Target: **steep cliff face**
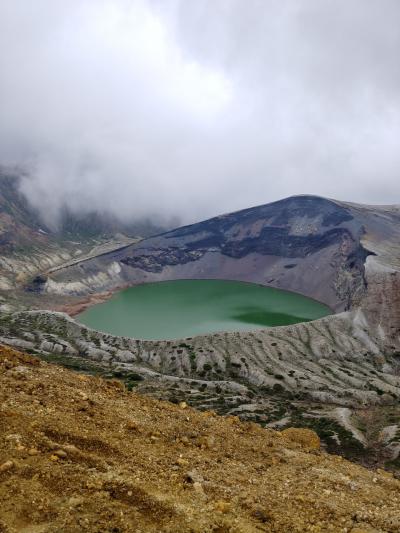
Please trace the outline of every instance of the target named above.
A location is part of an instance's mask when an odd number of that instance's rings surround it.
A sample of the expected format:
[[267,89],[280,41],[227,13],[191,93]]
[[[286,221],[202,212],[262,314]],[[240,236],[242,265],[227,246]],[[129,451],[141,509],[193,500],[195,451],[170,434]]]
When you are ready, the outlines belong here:
[[[79,269],[69,269],[54,276],[44,289],[50,292],[63,292],[71,294],[85,294],[94,289],[99,290],[98,275],[108,271],[112,263],[114,275],[108,275],[101,288],[107,290],[134,283],[189,278],[209,278],[243,280],[295,291],[317,299],[329,305],[336,311],[345,310],[360,301],[365,292],[364,264],[367,256],[373,253],[362,242],[366,232],[366,223],[374,214],[358,213],[349,206],[322,198],[310,196],[300,196],[218,217],[178,229],[144,240],[138,244],[80,265]],[[389,225],[393,222],[390,217],[382,225]],[[374,220],[373,225],[383,226]]]
[[148,240],[136,248],[127,249],[120,261],[124,264],[153,274],[152,278],[170,279],[178,276],[187,277],[216,277],[241,279],[297,291],[321,300],[337,310],[349,308],[352,302],[364,289],[363,264],[368,253],[359,242],[365,230],[362,225],[348,210],[324,198],[301,196],[219,217],[197,224],[176,230]]
[[368,288],[366,296],[363,301],[363,310],[369,321],[379,326],[393,337],[398,337],[400,334],[400,271],[379,271],[367,264],[367,272]]

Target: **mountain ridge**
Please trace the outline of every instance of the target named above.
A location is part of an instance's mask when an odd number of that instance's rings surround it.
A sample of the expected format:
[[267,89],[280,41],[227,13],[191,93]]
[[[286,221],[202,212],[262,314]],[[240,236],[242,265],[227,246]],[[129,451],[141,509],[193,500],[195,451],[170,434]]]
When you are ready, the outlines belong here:
[[[309,195],[297,196],[219,216],[162,233],[146,239],[119,252],[107,254],[100,261],[94,260],[82,265],[80,270],[69,269],[51,278],[42,290],[48,292],[82,295],[99,290],[112,290],[135,283],[176,279],[212,278],[254,282],[294,291],[321,301],[337,311],[349,309],[358,304],[366,293],[365,266],[368,256],[382,255],[382,242],[396,240],[400,234],[400,213],[388,207],[349,206],[342,202]],[[92,283],[100,273],[108,272],[112,265],[113,273],[103,277],[101,283]],[[91,276],[86,278],[85,271]]]

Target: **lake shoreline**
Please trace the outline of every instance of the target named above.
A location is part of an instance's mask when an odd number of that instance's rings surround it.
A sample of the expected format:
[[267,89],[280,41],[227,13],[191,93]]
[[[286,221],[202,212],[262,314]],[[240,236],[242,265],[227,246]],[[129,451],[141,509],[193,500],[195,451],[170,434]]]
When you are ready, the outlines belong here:
[[122,290],[123,290],[129,287],[119,287],[114,290],[104,292],[90,295],[75,302],[68,303],[55,310],[68,314],[71,318],[75,318],[88,309],[105,302],[112,298],[112,296]]
[[295,292],[245,281],[211,279],[181,279],[156,282],[139,283],[94,295],[80,301],[64,306],[63,310],[83,324],[91,328],[106,331],[111,334],[153,340],[168,339],[207,334],[222,331],[247,331],[292,324],[313,320],[329,315],[333,312],[326,304]]

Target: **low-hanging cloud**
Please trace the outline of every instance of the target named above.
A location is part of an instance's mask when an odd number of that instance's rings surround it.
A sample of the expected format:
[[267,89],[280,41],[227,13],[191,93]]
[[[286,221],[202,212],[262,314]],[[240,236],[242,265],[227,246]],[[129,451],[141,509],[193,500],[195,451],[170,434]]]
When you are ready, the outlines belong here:
[[125,220],[150,216],[164,217],[179,216],[184,223],[294,194],[309,193],[368,203],[400,203],[400,60],[400,1],[391,0],[180,0],[38,0],[3,0],[0,5],[0,164],[24,166],[30,177],[23,182],[23,189],[34,205],[40,208],[47,221],[55,221],[62,205],[83,213],[94,209],[109,212]]

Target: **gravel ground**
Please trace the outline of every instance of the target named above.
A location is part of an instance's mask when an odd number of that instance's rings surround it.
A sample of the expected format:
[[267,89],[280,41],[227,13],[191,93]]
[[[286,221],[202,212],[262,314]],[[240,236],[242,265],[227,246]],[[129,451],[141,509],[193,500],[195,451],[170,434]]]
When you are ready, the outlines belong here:
[[211,412],[198,412],[183,403],[176,405],[151,399],[128,391],[117,381],[108,381],[75,373],[4,347],[0,351],[0,533],[138,532],[245,533],[265,531],[288,533],[305,532],[400,533],[400,481],[382,470],[371,471],[320,450],[318,436],[310,430],[291,429],[280,432],[264,429],[253,423],[240,422],[236,417],[220,417]]

